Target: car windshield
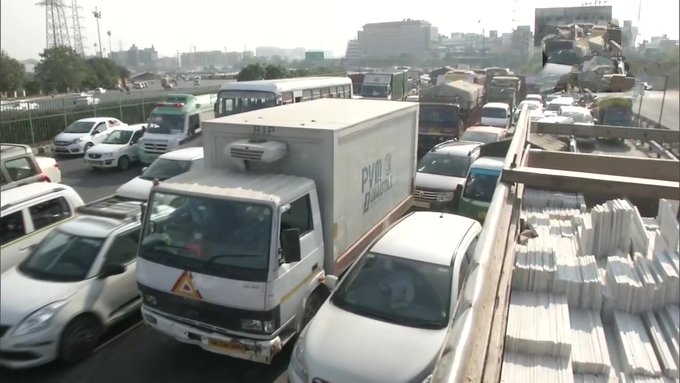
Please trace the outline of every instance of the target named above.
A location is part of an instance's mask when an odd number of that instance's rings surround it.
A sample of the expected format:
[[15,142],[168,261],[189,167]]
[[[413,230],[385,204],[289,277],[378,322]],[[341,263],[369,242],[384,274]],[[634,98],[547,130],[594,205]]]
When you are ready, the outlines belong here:
[[484,202],[490,202],[493,196],[500,173],[499,171],[479,168],[471,169],[471,170],[464,187],[463,197],[477,201]]
[[389,87],[386,85],[363,85],[361,89],[361,96],[366,97],[374,97],[387,98],[389,91]]
[[493,118],[498,118],[505,119],[507,116],[507,112],[505,109],[499,108],[490,107],[486,107],[482,109],[482,117]]
[[418,172],[423,173],[446,176],[453,177],[465,177],[470,165],[470,157],[464,156],[455,156],[430,152],[429,152],[419,161],[418,168]]
[[19,271],[33,278],[41,280],[67,282],[80,281],[86,278],[106,238],[97,238],[71,234],[58,229],[50,233],[27,259],[18,266]]
[[109,134],[101,143],[108,144],[123,145],[129,142],[133,132],[128,130],[115,130]]
[[271,244],[272,210],[268,205],[223,199],[200,197],[154,192],[149,199],[151,212],[164,211],[170,213],[161,215],[145,220],[142,243],[139,252],[141,258],[167,266],[209,275],[239,280],[263,282],[267,281],[269,258]]
[[331,301],[335,306],[356,314],[391,323],[412,327],[432,329],[440,329],[448,326],[452,284],[452,267],[444,266],[376,253],[368,252],[349,273],[333,295]]
[[149,133],[160,134],[175,134],[182,133],[184,130],[185,116],[181,114],[171,115],[152,114],[149,120],[147,127]]
[[469,131],[465,131],[461,138],[461,141],[467,141],[474,142],[487,143],[496,142],[498,139],[498,134],[493,133],[489,132]]
[[184,160],[173,160],[161,158],[157,158],[140,177],[141,179],[150,180],[157,179],[161,181],[189,171],[192,166],[194,161]]
[[67,127],[64,131],[66,133],[89,133],[92,128],[94,124],[93,122],[89,121],[76,121]]

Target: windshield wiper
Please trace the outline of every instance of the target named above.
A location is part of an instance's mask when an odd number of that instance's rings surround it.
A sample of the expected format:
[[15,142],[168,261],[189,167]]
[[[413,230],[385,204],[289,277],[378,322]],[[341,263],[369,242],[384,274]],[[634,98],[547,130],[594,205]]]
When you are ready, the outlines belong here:
[[212,264],[215,260],[225,258],[241,258],[257,256],[257,254],[222,254],[220,255],[216,255],[211,257],[201,266],[201,270],[204,270],[208,265]]

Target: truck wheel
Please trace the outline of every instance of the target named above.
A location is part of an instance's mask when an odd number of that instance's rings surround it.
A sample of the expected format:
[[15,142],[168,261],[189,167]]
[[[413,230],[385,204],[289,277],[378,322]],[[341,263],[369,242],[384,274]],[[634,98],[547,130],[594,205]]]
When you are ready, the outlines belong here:
[[119,158],[118,163],[118,167],[122,170],[128,169],[130,161],[128,157],[127,156],[123,156]]
[[67,325],[61,337],[59,354],[62,361],[66,363],[74,363],[84,359],[91,353],[98,343],[99,337],[101,332],[99,324],[95,318],[85,316],[81,316],[76,318]]
[[323,301],[321,298],[321,294],[316,290],[308,299],[303,312],[303,319],[301,324],[300,331],[302,331],[311,320],[318,311]]

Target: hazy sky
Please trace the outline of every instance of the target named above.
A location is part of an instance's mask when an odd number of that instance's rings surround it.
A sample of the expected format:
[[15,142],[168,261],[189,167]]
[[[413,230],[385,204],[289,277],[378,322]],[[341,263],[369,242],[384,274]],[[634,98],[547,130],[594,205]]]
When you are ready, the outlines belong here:
[[[343,55],[348,42],[365,23],[401,20],[407,18],[428,20],[443,34],[497,30],[502,33],[512,31],[514,14],[518,25],[534,25],[534,7],[579,6],[584,1],[560,0],[491,0],[456,1],[436,0],[355,0],[335,1],[291,0],[227,1],[207,0],[173,1],[139,0],[79,0],[86,51],[92,53],[97,39],[96,21],[92,13],[96,5],[102,13],[100,24],[103,48],[107,51],[109,46],[106,30],[112,32],[111,44],[114,51],[128,48],[133,43],[142,48],[155,45],[161,56],[170,56],[195,46],[197,50],[254,50],[256,46],[300,47],[333,51],[337,55]],[[38,0],[1,0],[0,5],[0,47],[18,59],[36,58],[45,47],[45,9],[37,5]],[[645,0],[638,25],[638,2],[630,0],[609,0],[615,17],[621,21],[629,19],[640,28],[640,33],[649,36],[668,34],[669,38],[678,39],[679,0]],[[73,0],[63,0],[68,5]]]

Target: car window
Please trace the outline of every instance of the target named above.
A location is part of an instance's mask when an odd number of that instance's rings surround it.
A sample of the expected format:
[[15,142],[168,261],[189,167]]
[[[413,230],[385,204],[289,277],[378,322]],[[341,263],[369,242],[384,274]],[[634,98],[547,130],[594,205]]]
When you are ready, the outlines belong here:
[[25,227],[21,210],[0,218],[0,245],[4,245],[21,237],[26,234]]
[[38,204],[30,207],[29,210],[30,215],[33,222],[34,230],[38,230],[63,220],[71,216],[71,212],[68,204],[64,197],[59,197]]
[[5,177],[4,172],[3,174],[0,170],[0,185],[6,185],[8,183],[6,178]]
[[134,144],[138,143],[138,142],[142,136],[143,136],[144,132],[143,130],[137,130],[139,131],[135,131],[131,140],[131,143]]
[[27,157],[20,157],[5,161],[4,165],[7,172],[12,182],[13,181],[17,181],[28,178],[37,174],[37,170],[31,160]]
[[99,133],[105,132],[107,129],[106,123],[104,122],[102,122],[95,127],[94,131],[95,131]]
[[115,239],[108,252],[106,263],[111,264],[120,264],[124,265],[129,263],[135,259],[137,252],[137,248],[140,235],[141,227],[135,229],[121,234]]

